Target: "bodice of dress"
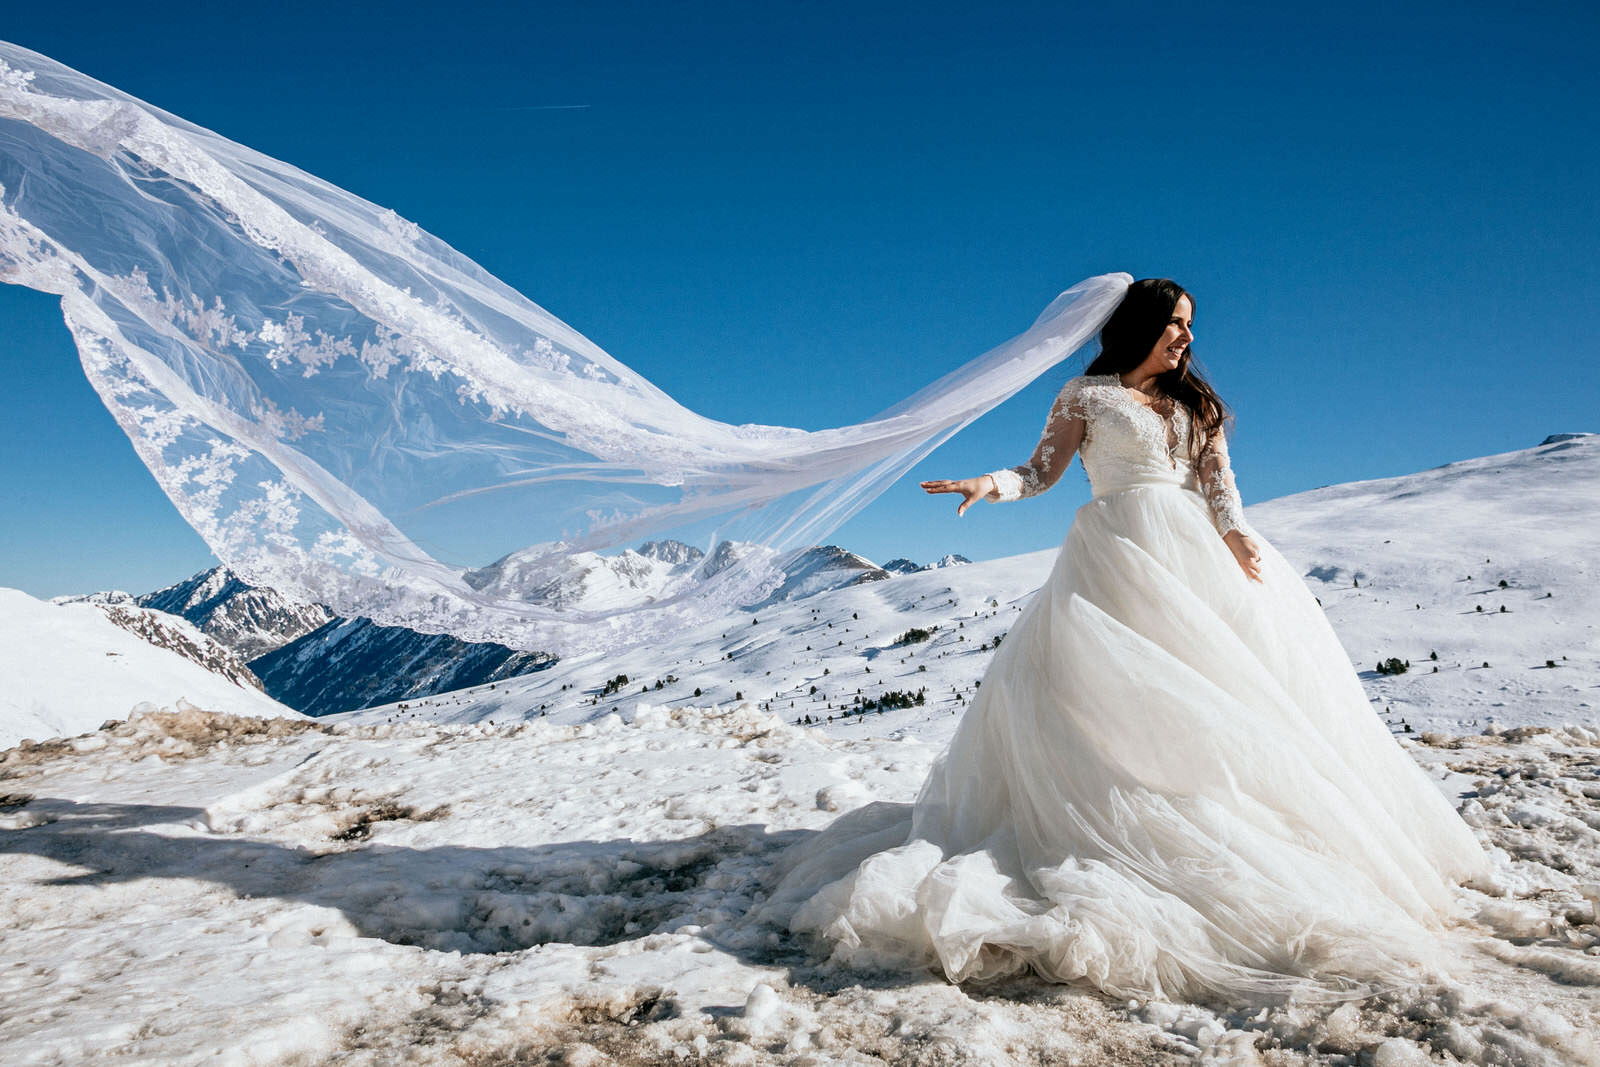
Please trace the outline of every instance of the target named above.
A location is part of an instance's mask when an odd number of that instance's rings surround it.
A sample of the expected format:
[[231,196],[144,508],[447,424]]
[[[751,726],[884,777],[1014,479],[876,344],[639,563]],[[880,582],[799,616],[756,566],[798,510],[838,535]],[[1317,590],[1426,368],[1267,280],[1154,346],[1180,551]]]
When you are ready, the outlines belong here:
[[1221,428],[1210,433],[1194,463],[1189,459],[1192,416],[1184,405],[1170,402],[1169,413],[1149,405],[1116,374],[1082,376],[1069,380],[1055,401],[1033,456],[1028,462],[1008,470],[992,472],[1000,500],[1016,500],[1045,491],[1061,477],[1075,453],[1080,456],[1095,497],[1140,486],[1169,485],[1201,492],[1211,509],[1214,524],[1221,535],[1235,528],[1248,532]]

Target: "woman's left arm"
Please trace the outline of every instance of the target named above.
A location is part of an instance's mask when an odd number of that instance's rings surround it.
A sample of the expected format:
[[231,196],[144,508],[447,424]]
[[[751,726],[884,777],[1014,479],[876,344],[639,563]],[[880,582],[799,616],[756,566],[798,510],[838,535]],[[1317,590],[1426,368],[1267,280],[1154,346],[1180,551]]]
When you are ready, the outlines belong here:
[[1231,466],[1225,437],[1220,425],[1210,433],[1200,455],[1197,470],[1199,486],[1210,507],[1214,524],[1249,579],[1260,581],[1260,552],[1244,519],[1242,503]]
[[1056,398],[1032,457],[1022,465],[959,481],[933,480],[922,482],[921,487],[929,493],[960,493],[964,499],[957,509],[960,516],[977,500],[1012,501],[1043,493],[1059,480],[1084,440],[1087,428],[1087,410],[1082,395],[1083,378],[1069,380]]

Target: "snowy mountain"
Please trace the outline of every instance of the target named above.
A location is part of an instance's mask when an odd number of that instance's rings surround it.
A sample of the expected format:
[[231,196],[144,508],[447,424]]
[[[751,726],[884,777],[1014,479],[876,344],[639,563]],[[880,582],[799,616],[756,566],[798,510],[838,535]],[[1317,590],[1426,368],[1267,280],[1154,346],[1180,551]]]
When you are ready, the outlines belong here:
[[117,590],[105,590],[86,594],[55,596],[48,602],[59,605],[84,603],[97,606],[126,605],[137,604],[137,598],[125,591]]
[[670,593],[675,585],[692,575],[704,559],[702,550],[677,541],[657,541],[609,557],[593,552],[574,553],[553,564],[543,560],[546,548],[532,548],[514,552],[485,567],[467,572],[465,579],[473,587],[495,595],[541,603],[562,609],[604,609],[645,598],[650,600]]
[[139,605],[183,617],[247,661],[279,647],[333,620],[333,613],[319,604],[297,604],[273,590],[249,586],[226,568],[218,566],[163,589],[136,598]]
[[[544,548],[522,550],[465,575],[471,586],[498,595],[552,605],[559,608],[601,611],[628,603],[671,596],[693,579],[713,576],[756,547],[724,540],[707,556],[700,548],[668,540],[652,542],[608,556],[593,552],[575,553],[554,563],[543,561]],[[889,577],[889,573],[863,557],[832,545],[805,549],[787,569],[787,578],[764,603],[792,600],[847,585]]]
[[[379,625],[367,619],[336,619],[250,662],[267,692],[290,706],[317,716],[400,702],[412,702],[454,690],[491,685],[548,669],[557,660],[546,652],[518,652],[496,643],[461,641],[453,637]],[[595,608],[616,597],[646,589],[657,595],[698,568],[726,566],[742,547],[726,543],[708,559],[698,548],[674,541],[658,541],[607,558],[587,552],[574,558],[555,582],[531,578],[517,557],[509,556],[477,575],[488,586],[570,606]],[[806,597],[846,585],[889,578],[889,574],[858,555],[829,546],[807,550],[766,604]]]
[[[262,689],[289,706],[314,716],[492,682],[545,667],[555,660],[549,654],[516,652],[499,644],[464,642],[448,636],[375,625],[371,620],[338,618],[322,605],[300,605],[272,590],[250,586],[223,567],[216,567],[163,589],[136,598],[118,590],[56,600],[97,605],[112,621],[160,647],[173,649],[225,678]],[[675,549],[660,544],[643,548],[669,558]],[[250,656],[249,665],[229,648]]]
[[962,555],[955,554],[948,554],[935,561],[925,565],[917,563],[907,558],[896,558],[883,565],[884,570],[897,574],[915,573],[920,571],[940,569],[953,566],[967,565],[973,562]]
[[704,552],[698,548],[675,540],[645,542],[636,550],[639,555],[675,566],[696,564],[704,558]]
[[809,548],[802,553],[785,568],[785,580],[758,608],[780,602],[801,599],[839,588],[889,579],[894,575],[863,557],[834,545]]
[[[1307,586],[1320,598],[1380,714],[1397,729],[1477,730],[1490,723],[1597,723],[1592,692],[1600,685],[1600,604],[1592,595],[1600,552],[1600,437],[1582,436],[1394,478],[1328,487],[1250,506],[1246,517],[1289,560],[1300,565]],[[446,694],[355,714],[364,722],[400,715],[460,722],[547,715],[569,723],[633,703],[724,703],[743,698],[792,721],[805,715],[834,729],[864,730],[863,721],[848,710],[889,693],[925,691],[923,706],[872,713],[871,731],[942,729],[964,707],[994,648],[1055,560],[1054,548],[1011,558],[894,575],[839,550],[816,549],[824,591],[801,599],[778,596],[758,609],[682,635],[680,641],[598,660],[587,656],[496,687]],[[1405,674],[1381,675],[1375,667],[1389,657],[1412,663]],[[930,633],[928,640],[896,644],[913,629]]]
[[[1600,687],[1600,597],[1600,434],[1561,434],[1529,449],[1466,460],[1404,476],[1339,484],[1269,501],[1247,508],[1247,517],[1286,557],[1298,562],[1376,701],[1409,718],[1455,730],[1480,728],[1487,723],[1596,723]],[[1379,675],[1376,664],[1394,657],[1411,665],[1403,675]]]
[[[518,652],[491,642],[464,642],[453,637],[376,624],[368,619],[339,619],[321,605],[297,605],[274,591],[250,586],[220,566],[138,599],[117,591],[70,599],[96,603],[113,619],[167,648],[194,647],[190,657],[230,678],[258,684],[279,701],[311,715],[322,715],[435,695],[457,689],[493,683],[548,668],[556,659],[545,652]],[[531,563],[532,553],[512,554],[470,576],[478,587],[568,607],[600,609],[621,599],[663,595],[698,572],[711,575],[739,558],[750,546],[724,541],[709,557],[695,546],[668,540],[651,542],[610,557],[587,552],[568,558],[554,574]],[[890,577],[865,558],[832,545],[806,550],[767,603],[796,599],[845,585]],[[248,666],[197,631],[185,619],[231,647],[255,652]],[[170,614],[178,628],[167,634],[147,608]]]
[[419,633],[406,628],[381,626],[368,619],[338,619],[250,662],[266,691],[276,699],[307,714],[318,716],[410,699],[478,685],[494,683],[549,667],[556,659],[544,652],[519,652],[495,643],[468,643],[448,635]]
[[[1476,729],[1489,722],[1593,722],[1597,614],[1582,591],[1593,587],[1600,543],[1600,436],[1560,434],[1531,449],[1475,459],[1401,477],[1327,487],[1251,506],[1248,518],[1302,573],[1325,607],[1381,713],[1398,728]],[[422,715],[456,721],[548,714],[570,721],[648,694],[650,701],[758,699],[766,710],[822,721],[889,692],[924,690],[924,706],[885,712],[886,728],[960,711],[1010,620],[1049,571],[1055,550],[972,564],[952,555],[924,568],[900,559],[883,568],[834,545],[808,550],[780,589],[754,610],[683,635],[681,641],[597,661],[588,656],[550,669],[548,657],[520,658],[500,645],[475,646],[358,621],[336,620],[277,655],[252,664],[271,694],[318,714],[374,703],[371,716]],[[554,584],[534,586],[513,555],[477,573],[482,583],[571,605],[594,606],[643,589],[661,593],[687,574],[726,566],[746,546],[724,541],[709,556],[681,542],[659,541],[610,557],[574,557]],[[1412,664],[1404,675],[1380,674],[1376,665],[1392,658]],[[932,639],[896,647],[898,637],[925,629]]]
[[262,690],[262,683],[241,658],[231,649],[206,634],[187,620],[152,608],[146,608],[131,604],[105,604],[97,606],[109,621],[156,647],[173,651],[201,667],[238,685]]
[[58,605],[83,604],[95,607],[111,622],[157,647],[174,651],[202,667],[236,684],[262,689],[261,683],[244,661],[232,648],[208,635],[187,619],[161,610],[141,606],[140,599],[122,591],[102,591],[91,594],[55,597],[49,602]]
[[[124,604],[104,606],[91,603],[52,604],[11,589],[0,589],[0,706],[0,747],[9,747],[25,737],[40,740],[93,730],[106,720],[127,718],[134,707],[144,702],[172,706],[182,700],[209,709],[253,716],[299,716],[252,686],[248,670],[235,683],[222,674],[242,670],[236,658],[184,622]],[[119,622],[107,617],[107,612],[123,613]]]

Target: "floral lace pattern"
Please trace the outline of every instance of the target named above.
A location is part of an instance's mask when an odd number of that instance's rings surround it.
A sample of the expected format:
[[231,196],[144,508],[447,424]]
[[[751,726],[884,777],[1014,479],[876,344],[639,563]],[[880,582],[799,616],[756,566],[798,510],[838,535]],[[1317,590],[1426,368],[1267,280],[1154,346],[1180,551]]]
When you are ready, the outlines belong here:
[[[0,280],[59,296],[89,379],[169,498],[224,563],[249,582],[389,624],[571,655],[633,647],[764,599],[784,581],[785,568],[952,434],[1067,357],[1097,333],[1133,281],[1120,271],[1086,279],[1055,298],[1032,326],[867,422],[818,430],[713,420],[692,410],[416,223],[13,44],[0,41],[0,112],[8,140],[0,156]],[[573,600],[551,594],[561,576],[591,566],[585,556],[650,539],[680,539],[720,551],[724,566],[685,569],[672,586]],[[513,587],[474,585],[485,562],[515,556],[527,581]]]
[[1031,459],[1011,469],[991,472],[998,500],[1010,501],[1040,494],[1053,486],[1078,454],[1097,494],[1139,484],[1163,483],[1184,485],[1202,494],[1210,508],[1219,535],[1236,528],[1249,533],[1230,463],[1225,439],[1220,430],[1212,433],[1201,449],[1197,463],[1190,463],[1188,450],[1193,421],[1186,406],[1168,401],[1163,407],[1144,402],[1114,374],[1080,376],[1069,381],[1055,400]]
[[1244,519],[1242,502],[1231,466],[1225,437],[1220,428],[1211,434],[1202,449],[1198,466],[1198,479],[1201,490],[1211,507],[1218,532],[1224,535],[1232,529],[1249,532]]

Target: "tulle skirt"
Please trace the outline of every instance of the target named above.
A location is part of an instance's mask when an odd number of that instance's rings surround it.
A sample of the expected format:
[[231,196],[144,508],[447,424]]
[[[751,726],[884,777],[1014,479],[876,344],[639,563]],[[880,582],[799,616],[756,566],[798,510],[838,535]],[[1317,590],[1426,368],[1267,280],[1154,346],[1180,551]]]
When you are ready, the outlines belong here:
[[1181,486],[1152,484],[1100,495],[1078,511],[1050,576],[1007,634],[948,748],[939,757],[913,805],[879,803],[848,814],[785,856],[768,911],[796,933],[813,937],[843,965],[934,967],[955,982],[1032,971],[1051,980],[1087,982],[1116,997],[1269,999],[1342,997],[1421,979],[1440,963],[1440,931],[1452,908],[1454,882],[1487,873],[1487,857],[1457,813],[1374,714],[1344,650],[1296,571],[1259,535],[1263,582],[1250,582],[1214,529],[1203,497]]

